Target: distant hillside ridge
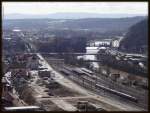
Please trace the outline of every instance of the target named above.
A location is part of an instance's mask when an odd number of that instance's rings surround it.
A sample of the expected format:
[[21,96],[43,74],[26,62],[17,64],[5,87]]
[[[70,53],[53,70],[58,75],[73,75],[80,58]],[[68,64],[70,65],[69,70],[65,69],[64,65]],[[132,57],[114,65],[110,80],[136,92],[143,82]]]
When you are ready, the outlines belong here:
[[12,28],[16,27],[29,29],[40,28],[56,29],[79,30],[85,30],[97,32],[103,33],[110,32],[123,32],[121,33],[127,32],[128,28],[137,23],[145,18],[145,16],[139,16],[137,17],[119,18],[95,18],[77,19],[24,19],[8,20],[4,20],[4,22],[3,24],[5,28]]
[[130,17],[141,16],[145,16],[142,14],[137,14],[139,15],[135,14],[110,14],[112,13],[108,14],[93,13],[77,12],[72,13],[66,12],[67,13],[63,12],[65,13],[58,13],[42,14],[20,14],[16,13],[12,14],[5,14],[4,17],[6,19],[41,19],[45,18],[54,19],[76,19],[91,18],[121,18]]
[[148,19],[145,19],[143,20],[132,26],[131,26],[129,30],[125,36],[125,37],[120,43],[120,50],[128,52],[139,53],[147,53],[148,45]]

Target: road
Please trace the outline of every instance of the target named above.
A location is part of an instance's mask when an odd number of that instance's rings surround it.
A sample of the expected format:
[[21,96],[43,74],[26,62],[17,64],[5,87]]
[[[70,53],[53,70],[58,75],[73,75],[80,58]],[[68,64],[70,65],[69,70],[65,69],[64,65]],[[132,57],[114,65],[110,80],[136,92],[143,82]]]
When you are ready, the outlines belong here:
[[[75,96],[77,97],[72,96],[74,97],[70,96],[72,97],[68,96],[66,97],[50,97],[40,99],[42,100],[65,100],[76,99],[80,99],[93,98],[95,96]],[[38,100],[40,100],[39,98]]]

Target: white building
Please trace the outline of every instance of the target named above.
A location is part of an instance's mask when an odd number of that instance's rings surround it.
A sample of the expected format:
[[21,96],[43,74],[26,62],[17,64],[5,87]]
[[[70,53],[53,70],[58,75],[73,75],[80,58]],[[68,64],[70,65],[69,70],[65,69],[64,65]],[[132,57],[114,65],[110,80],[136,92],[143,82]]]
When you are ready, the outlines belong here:
[[116,40],[113,40],[112,43],[112,47],[119,47],[119,42],[116,38]]

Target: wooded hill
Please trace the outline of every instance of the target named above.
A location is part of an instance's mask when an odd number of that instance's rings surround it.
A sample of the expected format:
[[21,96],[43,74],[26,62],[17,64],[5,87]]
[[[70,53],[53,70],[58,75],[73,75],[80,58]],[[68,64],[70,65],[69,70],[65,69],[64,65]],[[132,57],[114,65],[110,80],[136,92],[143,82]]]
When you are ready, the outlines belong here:
[[120,44],[120,50],[129,52],[140,53],[146,53],[148,48],[148,21],[149,20],[145,19],[136,24],[131,27],[125,36],[125,37]]

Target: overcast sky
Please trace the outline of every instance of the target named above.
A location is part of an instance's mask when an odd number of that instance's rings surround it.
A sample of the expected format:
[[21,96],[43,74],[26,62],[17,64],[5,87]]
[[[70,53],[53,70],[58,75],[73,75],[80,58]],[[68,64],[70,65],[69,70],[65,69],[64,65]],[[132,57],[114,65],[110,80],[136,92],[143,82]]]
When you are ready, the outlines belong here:
[[147,15],[148,13],[148,3],[146,2],[4,2],[3,1],[2,6],[3,4],[4,14],[11,14],[15,13],[24,14],[48,14],[53,13],[70,12],[85,12],[92,13],[109,14],[107,13],[116,14],[138,14]]

